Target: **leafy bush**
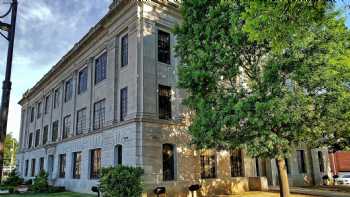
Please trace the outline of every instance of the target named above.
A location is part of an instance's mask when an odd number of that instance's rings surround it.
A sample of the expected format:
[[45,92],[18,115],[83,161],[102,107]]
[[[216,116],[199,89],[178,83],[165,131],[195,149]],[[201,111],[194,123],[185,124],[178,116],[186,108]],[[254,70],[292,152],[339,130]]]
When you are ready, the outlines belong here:
[[7,178],[3,183],[4,186],[17,186],[23,183],[23,179],[18,176],[16,170],[15,170],[11,171],[11,172]]
[[35,178],[32,187],[31,185],[31,190],[35,192],[47,192],[48,190],[48,175],[45,171],[41,170],[37,176]]
[[139,167],[131,167],[119,165],[115,167],[102,168],[102,174],[100,180],[100,189],[104,197],[126,197],[124,196],[133,197],[139,197],[143,190],[142,181],[141,177],[144,171]]

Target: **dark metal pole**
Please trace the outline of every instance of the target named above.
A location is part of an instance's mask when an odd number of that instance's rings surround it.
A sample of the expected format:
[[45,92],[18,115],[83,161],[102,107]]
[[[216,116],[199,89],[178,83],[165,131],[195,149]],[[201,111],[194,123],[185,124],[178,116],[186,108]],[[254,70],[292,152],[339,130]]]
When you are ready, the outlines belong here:
[[4,146],[6,135],[8,116],[9,103],[10,99],[11,85],[11,80],[10,82],[11,76],[12,65],[13,53],[14,44],[15,30],[16,21],[17,7],[17,0],[13,0],[11,4],[11,24],[10,28],[8,32],[8,39],[9,43],[8,47],[7,62],[6,66],[5,79],[3,82],[3,84],[0,111],[0,180],[2,180],[3,165],[4,159]]

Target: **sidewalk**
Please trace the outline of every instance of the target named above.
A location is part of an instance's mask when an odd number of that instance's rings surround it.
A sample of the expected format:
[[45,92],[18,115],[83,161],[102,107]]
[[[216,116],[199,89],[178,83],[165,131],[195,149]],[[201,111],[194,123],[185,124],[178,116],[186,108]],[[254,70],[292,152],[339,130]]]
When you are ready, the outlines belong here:
[[[350,193],[340,192],[330,191],[318,189],[308,188],[295,187],[291,187],[290,190],[291,193],[298,194],[312,195],[316,196],[325,197],[350,197]],[[274,191],[279,191],[279,188],[277,187],[269,187],[269,190]]]

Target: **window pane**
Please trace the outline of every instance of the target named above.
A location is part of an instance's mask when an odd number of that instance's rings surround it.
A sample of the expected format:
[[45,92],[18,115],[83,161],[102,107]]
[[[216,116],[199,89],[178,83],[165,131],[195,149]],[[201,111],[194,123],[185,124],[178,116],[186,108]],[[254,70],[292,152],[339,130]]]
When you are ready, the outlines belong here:
[[170,34],[166,32],[162,31],[158,31],[158,61],[161,62],[168,64],[170,64]]
[[160,119],[164,119],[168,120],[171,119],[171,87],[160,85],[159,86],[159,94],[158,92],[159,100],[159,117]]
[[216,163],[215,158],[216,158],[215,154],[211,155],[202,155],[200,156],[201,162],[201,178],[205,179],[206,178],[215,178],[216,176]]
[[39,170],[42,171],[44,170],[44,157],[41,157],[40,159]]
[[121,42],[121,65],[122,67],[127,65],[128,63],[128,35],[126,35],[122,37]]
[[82,109],[77,112],[77,123],[76,128],[77,126],[76,131],[77,135],[81,134],[85,131],[86,127],[86,108]]
[[102,100],[94,104],[94,117],[93,126],[94,130],[103,128],[104,123],[105,119],[105,100]]
[[31,109],[31,114],[30,119],[32,123],[34,120],[34,112],[35,114],[34,110],[35,110],[33,106]]
[[95,179],[99,178],[100,171],[101,165],[101,149],[94,149],[96,150],[91,150],[91,155],[90,170],[90,177],[91,179]]
[[320,172],[324,172],[324,167],[325,169],[324,165],[324,162],[323,155],[321,151],[318,151],[318,155],[319,165]]
[[59,176],[60,178],[64,178],[65,176],[66,160],[66,154],[61,154],[59,157]]
[[28,148],[31,148],[32,146],[33,137],[33,133],[31,133],[30,132],[29,137],[28,141],[29,139],[28,144]]
[[59,105],[59,99],[60,93],[59,89],[56,89],[54,93],[54,109],[58,107]]
[[40,129],[38,129],[37,131],[36,129],[35,136],[35,146],[36,148],[39,144],[40,140]]
[[37,118],[39,119],[41,116],[41,112],[42,108],[41,110],[42,106],[42,104],[40,101],[37,105]]
[[128,88],[126,87],[122,89],[121,88],[121,93],[120,97],[121,95],[120,102],[120,121],[124,121],[126,116],[127,116],[127,112],[128,98]]
[[64,122],[62,123],[64,123],[63,128],[63,134],[62,138],[64,139],[69,137],[70,133],[71,125],[71,116],[69,115],[64,118]]
[[231,165],[231,176],[234,177],[243,177],[243,168],[242,155],[242,151],[240,150],[233,150],[235,151],[231,151],[230,159]]
[[107,58],[107,54],[106,52],[101,55],[95,60],[95,84],[96,84],[101,81],[105,79],[106,79],[106,74]]
[[58,121],[55,121],[52,126],[52,142],[56,142],[58,138]]
[[87,89],[87,84],[88,70],[89,69],[85,68],[79,72],[79,76],[78,89],[78,94],[85,92]]
[[25,162],[25,176],[29,176],[28,175],[29,161],[27,159]]
[[122,145],[119,145],[115,146],[115,165],[121,165],[122,163]]
[[73,154],[73,178],[76,179],[80,179],[81,167],[81,152],[76,152],[74,153]]
[[305,155],[304,150],[297,150],[297,157],[298,165],[299,173],[306,173]]
[[163,144],[163,180],[167,181],[172,180],[174,180],[175,174],[175,167],[174,150],[174,146],[170,144]]
[[34,159],[32,159],[31,170],[31,176],[34,177],[35,175],[35,168],[36,160]]
[[70,80],[66,81],[65,88],[65,102],[67,102],[71,100],[73,92],[73,88],[72,79],[68,79]]
[[44,146],[47,142],[48,138],[48,126],[46,126],[44,127],[43,136],[43,144]]
[[46,96],[45,101],[44,113],[47,114],[49,110],[50,96]]

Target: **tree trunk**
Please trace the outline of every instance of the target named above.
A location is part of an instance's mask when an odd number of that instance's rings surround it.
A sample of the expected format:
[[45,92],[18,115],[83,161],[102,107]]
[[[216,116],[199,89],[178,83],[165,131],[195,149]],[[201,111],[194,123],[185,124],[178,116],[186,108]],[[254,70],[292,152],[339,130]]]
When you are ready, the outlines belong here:
[[279,181],[280,193],[280,197],[289,197],[290,195],[289,184],[287,170],[286,166],[285,161],[284,159],[276,159],[277,169],[278,169]]

